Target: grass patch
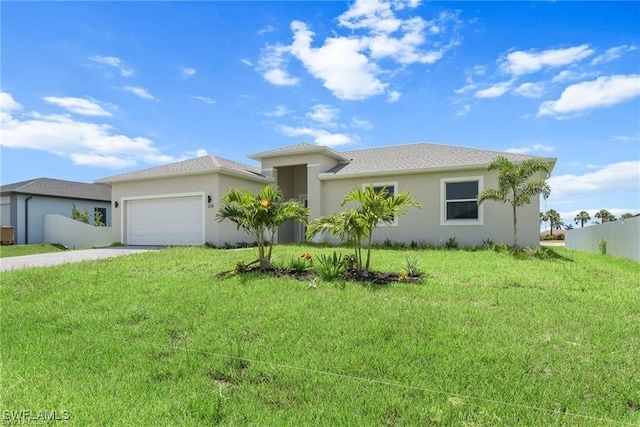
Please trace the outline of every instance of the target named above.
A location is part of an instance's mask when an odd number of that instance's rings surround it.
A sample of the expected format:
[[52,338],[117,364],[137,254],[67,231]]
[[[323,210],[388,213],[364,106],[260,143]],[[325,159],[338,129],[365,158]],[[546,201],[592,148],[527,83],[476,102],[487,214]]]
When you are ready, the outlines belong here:
[[[407,264],[407,254],[419,264],[424,279],[419,284],[401,283],[384,286],[350,283],[341,288],[320,279],[314,289],[295,279],[248,273],[218,279],[215,274],[255,259],[255,250],[234,251],[200,248],[176,248],[92,262],[1,273],[2,411],[66,411],[72,424],[177,425],[565,425],[590,426],[640,423],[640,263],[557,248],[545,248],[545,257],[515,257],[494,251],[375,250],[372,262],[376,270],[401,272]],[[277,246],[275,261],[284,267],[303,252],[328,256],[336,249],[311,246]]]
[[26,245],[0,245],[0,258],[30,255],[66,251],[67,249],[65,246],[57,244],[30,244]]

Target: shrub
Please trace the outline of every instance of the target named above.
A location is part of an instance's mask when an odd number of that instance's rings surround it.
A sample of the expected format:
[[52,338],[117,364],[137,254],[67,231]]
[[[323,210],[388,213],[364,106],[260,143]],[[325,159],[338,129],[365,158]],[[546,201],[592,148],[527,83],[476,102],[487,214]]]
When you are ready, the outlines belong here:
[[348,264],[348,259],[335,251],[329,256],[322,254],[318,257],[318,261],[316,266],[316,270],[318,274],[323,280],[332,281],[342,276]]
[[[406,276],[413,277],[417,277],[421,276],[421,273],[419,263],[417,256],[411,256],[407,255],[405,259],[405,264],[403,268],[403,272]],[[402,274],[401,277],[402,279]]]
[[607,243],[605,238],[601,238],[598,245],[599,252],[603,255],[606,255],[607,251]]
[[443,246],[444,248],[449,250],[458,249],[458,244],[455,237],[450,237],[447,241]]
[[289,268],[292,272],[299,273],[305,272],[309,270],[312,266],[312,258],[311,254],[307,253],[303,253],[300,257],[292,258],[289,264]]

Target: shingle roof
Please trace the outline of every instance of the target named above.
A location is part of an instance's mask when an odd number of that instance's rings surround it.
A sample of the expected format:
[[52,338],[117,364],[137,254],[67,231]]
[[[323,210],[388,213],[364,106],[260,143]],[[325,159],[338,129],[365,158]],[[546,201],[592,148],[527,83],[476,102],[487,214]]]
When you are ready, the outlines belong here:
[[195,158],[168,164],[135,171],[97,180],[97,182],[104,182],[123,181],[131,179],[151,178],[172,175],[195,174],[208,171],[212,171],[227,170],[254,176],[260,176],[260,168],[243,164],[227,159],[211,155]]
[[418,143],[405,145],[390,146],[342,152],[340,154],[349,159],[348,163],[340,164],[325,172],[340,175],[396,172],[403,171],[470,167],[477,166],[481,167],[489,165],[496,157],[501,155],[506,157],[511,161],[518,162],[539,157],[521,154],[500,152],[452,146],[448,146],[428,143]]
[[107,184],[87,183],[46,178],[38,178],[30,180],[4,185],[0,187],[0,194],[7,195],[14,193],[78,199],[102,201],[110,202],[111,198],[111,186]]
[[273,149],[250,155],[248,157],[252,159],[259,160],[265,158],[280,156],[289,154],[308,153],[322,153],[338,160],[344,161],[348,160],[342,154],[335,151],[328,147],[315,144],[304,143],[297,144]]

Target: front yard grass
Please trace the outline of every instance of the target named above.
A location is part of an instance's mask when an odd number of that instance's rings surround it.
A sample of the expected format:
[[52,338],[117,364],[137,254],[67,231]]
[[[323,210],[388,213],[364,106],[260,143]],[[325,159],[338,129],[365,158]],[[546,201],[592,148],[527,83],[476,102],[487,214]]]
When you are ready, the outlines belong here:
[[0,258],[40,254],[44,253],[59,252],[67,250],[64,246],[57,244],[51,244],[46,243],[42,244],[14,245],[0,245]]
[[[251,273],[216,279],[216,273],[255,260],[256,249],[234,251],[200,248],[174,248],[160,251],[98,261],[1,273],[1,402],[4,419],[24,417],[24,411],[63,414],[74,425],[468,425],[563,425],[580,426],[639,425],[640,417],[640,264],[626,260],[547,247],[545,259],[526,257],[518,259],[503,253],[431,250],[412,251],[374,250],[372,264],[375,270],[401,272],[407,252],[418,257],[424,277],[419,284],[398,283],[384,286],[319,282],[314,290],[305,282]],[[284,265],[302,253],[328,254],[337,249],[311,246],[277,246],[275,262]]]

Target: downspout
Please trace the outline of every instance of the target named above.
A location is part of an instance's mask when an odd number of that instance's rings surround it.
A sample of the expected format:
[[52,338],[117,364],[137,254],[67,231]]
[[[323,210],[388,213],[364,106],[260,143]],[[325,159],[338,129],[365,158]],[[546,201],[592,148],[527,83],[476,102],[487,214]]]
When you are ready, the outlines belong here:
[[25,200],[25,244],[28,244],[28,222],[29,218],[28,213],[28,201],[34,196],[28,196]]

